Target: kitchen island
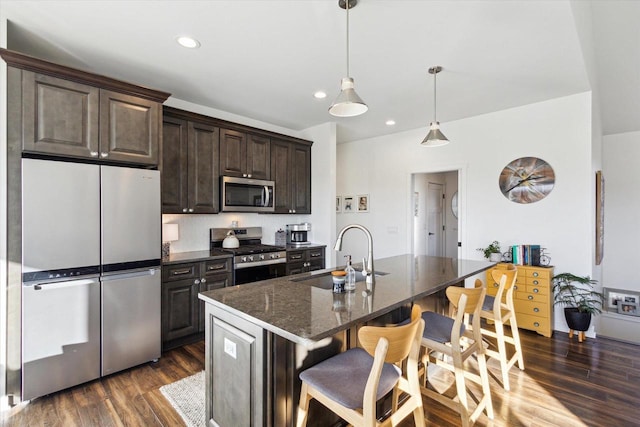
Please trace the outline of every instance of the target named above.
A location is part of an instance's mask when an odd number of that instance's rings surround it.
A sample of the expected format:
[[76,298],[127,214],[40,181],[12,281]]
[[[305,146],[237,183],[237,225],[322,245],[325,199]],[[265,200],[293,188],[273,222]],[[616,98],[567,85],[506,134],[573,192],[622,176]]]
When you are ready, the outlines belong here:
[[[331,289],[330,269],[280,278],[201,293],[199,297],[206,303],[206,338],[206,418],[210,426],[285,426],[294,425],[300,385],[298,378],[299,372],[335,354],[355,345],[357,327],[366,324],[383,324],[401,321],[408,314],[411,302],[432,296],[433,306],[424,308],[439,310],[439,303],[443,298],[443,290],[450,285],[459,285],[467,278],[492,267],[496,263],[425,256],[402,255],[376,260],[376,282],[372,292],[366,292],[364,280],[358,282],[355,293],[334,294]],[[336,419],[318,406],[311,406],[309,417],[309,425],[329,425]]]

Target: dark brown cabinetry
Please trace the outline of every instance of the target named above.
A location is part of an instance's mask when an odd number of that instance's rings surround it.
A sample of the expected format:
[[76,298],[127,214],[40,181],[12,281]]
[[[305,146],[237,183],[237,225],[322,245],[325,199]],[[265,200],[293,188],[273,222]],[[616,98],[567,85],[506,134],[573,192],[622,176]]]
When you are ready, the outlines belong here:
[[299,273],[320,270],[325,268],[325,246],[317,247],[305,249],[295,249],[287,251],[287,275],[297,274]]
[[280,140],[271,138],[271,178],[275,183],[275,213],[286,213],[311,214],[311,144],[306,144]]
[[165,114],[163,120],[163,140],[161,169],[162,175],[162,213],[217,213],[219,204],[219,179],[218,164],[219,142],[219,128],[210,125],[186,120]]
[[270,138],[263,136],[245,133],[233,130],[225,129],[221,129],[220,152],[220,167],[221,175],[259,179],[270,180]]
[[204,331],[204,303],[198,299],[198,293],[229,286],[233,284],[233,274],[231,257],[223,259],[167,265],[162,268],[163,279],[162,284],[162,333],[163,351],[171,348],[202,339]]
[[24,136],[22,146],[23,151],[33,153],[64,157],[85,158],[150,165],[157,165],[158,161],[161,109],[160,102],[69,80],[65,78],[25,70],[21,72],[23,132]]

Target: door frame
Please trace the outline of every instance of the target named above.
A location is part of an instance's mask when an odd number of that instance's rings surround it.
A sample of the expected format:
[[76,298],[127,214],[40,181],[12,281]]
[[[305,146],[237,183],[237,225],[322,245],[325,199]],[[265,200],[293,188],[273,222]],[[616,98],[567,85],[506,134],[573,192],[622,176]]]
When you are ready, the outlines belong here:
[[407,172],[406,199],[408,202],[406,220],[410,230],[407,234],[406,249],[406,253],[413,253],[414,245],[413,237],[415,232],[414,215],[414,209],[413,205],[414,201],[413,195],[415,190],[414,182],[416,174],[425,174],[451,172],[458,171],[458,248],[457,250],[458,258],[468,258],[469,250],[466,246],[467,236],[467,210],[466,201],[468,166],[465,162],[464,164],[457,164],[435,168],[429,168],[417,170],[411,170]]

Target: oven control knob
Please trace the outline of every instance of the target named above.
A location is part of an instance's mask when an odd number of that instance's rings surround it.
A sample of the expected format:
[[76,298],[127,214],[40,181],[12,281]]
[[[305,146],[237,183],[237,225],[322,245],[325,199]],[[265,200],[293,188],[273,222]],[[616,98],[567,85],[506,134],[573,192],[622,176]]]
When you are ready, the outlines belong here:
[[259,259],[262,260],[266,259],[265,258],[265,256],[261,254],[260,256],[259,254]]
[[252,255],[248,257],[249,259],[249,261],[254,261],[254,257]]
[[245,256],[244,255],[241,259],[242,262],[247,262],[247,257]]

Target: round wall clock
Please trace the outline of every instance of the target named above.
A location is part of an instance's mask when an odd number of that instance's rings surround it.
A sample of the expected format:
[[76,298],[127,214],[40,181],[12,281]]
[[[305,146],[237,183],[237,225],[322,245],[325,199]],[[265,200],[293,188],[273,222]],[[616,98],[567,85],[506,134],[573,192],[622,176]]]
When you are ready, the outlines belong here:
[[533,203],[543,199],[552,191],[555,181],[555,175],[552,167],[545,161],[539,158],[533,157],[524,157],[511,161],[502,171],[499,178],[499,185],[503,195],[512,202],[524,204]]

